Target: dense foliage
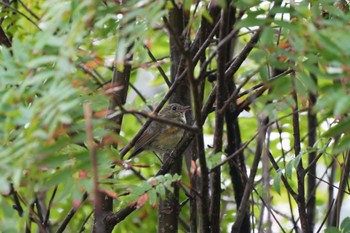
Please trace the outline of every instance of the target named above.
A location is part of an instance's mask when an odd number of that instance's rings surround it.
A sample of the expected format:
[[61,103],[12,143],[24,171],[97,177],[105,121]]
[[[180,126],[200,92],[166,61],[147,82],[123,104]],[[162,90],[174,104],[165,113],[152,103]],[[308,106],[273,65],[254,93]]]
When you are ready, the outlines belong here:
[[[349,118],[350,100],[349,90],[350,50],[349,36],[350,26],[349,6],[346,1],[252,1],[244,0],[190,1],[45,0],[8,0],[0,2],[0,144],[0,232],[80,232],[84,231],[107,232],[158,232],[254,232],[318,232],[346,232],[350,230],[349,190],[350,154]],[[192,110],[187,116],[186,136],[167,161],[162,162],[149,150],[131,160],[121,159],[121,154],[127,153],[138,138],[134,137],[145,122],[158,119],[149,109],[159,110],[169,100],[191,106]],[[180,225],[174,226],[166,223],[172,219]],[[171,203],[170,211],[165,210],[166,203]]]

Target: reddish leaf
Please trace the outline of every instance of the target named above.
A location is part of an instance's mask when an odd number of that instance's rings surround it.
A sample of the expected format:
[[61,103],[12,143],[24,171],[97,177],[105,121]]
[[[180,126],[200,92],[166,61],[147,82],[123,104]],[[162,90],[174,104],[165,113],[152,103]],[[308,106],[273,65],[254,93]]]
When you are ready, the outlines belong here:
[[88,170],[80,170],[78,174],[78,179],[82,179],[86,178],[88,174]]
[[148,194],[146,193],[142,195],[138,198],[137,203],[137,208],[139,208],[143,206],[146,202],[148,198]]

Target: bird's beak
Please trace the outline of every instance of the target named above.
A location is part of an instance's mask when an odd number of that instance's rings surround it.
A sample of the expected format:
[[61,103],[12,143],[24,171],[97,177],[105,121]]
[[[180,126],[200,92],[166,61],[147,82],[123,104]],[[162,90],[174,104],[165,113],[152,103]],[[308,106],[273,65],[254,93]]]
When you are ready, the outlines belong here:
[[192,108],[189,106],[184,106],[182,110],[184,112],[186,112],[190,110]]

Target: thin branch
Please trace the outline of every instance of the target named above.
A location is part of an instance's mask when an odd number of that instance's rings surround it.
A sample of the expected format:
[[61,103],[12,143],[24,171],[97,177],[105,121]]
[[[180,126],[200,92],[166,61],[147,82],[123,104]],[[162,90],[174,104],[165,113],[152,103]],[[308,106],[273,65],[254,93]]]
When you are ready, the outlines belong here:
[[329,215],[330,214],[334,204],[334,201],[336,200],[332,199],[331,203],[325,216],[317,231],[317,233],[319,233],[321,230],[323,226],[327,220]]
[[40,20],[40,18],[31,10],[21,1],[23,0],[17,0],[22,6],[26,11],[30,13],[30,15],[32,15],[35,19]]
[[43,225],[46,227],[48,223],[50,215],[50,212],[52,207],[53,201],[57,191],[58,187],[57,184],[54,188],[53,192],[50,199],[47,212],[46,213],[45,220],[44,218]]
[[[278,131],[279,135],[279,142],[281,145],[281,149],[284,166],[285,168],[286,166],[286,153],[283,147],[282,130],[280,126],[279,125],[278,121],[276,121],[276,127]],[[291,216],[291,220],[293,224],[293,230],[294,228],[296,232],[298,232],[297,227],[297,223],[294,216],[293,206],[292,203],[291,196],[290,192],[287,192],[288,196],[288,200],[289,208]]]
[[10,192],[9,194],[13,196],[14,203],[13,207],[18,213],[21,218],[23,215],[23,209],[20,202],[20,199],[19,199],[17,191],[14,188],[13,183],[10,183]]
[[227,100],[225,100],[225,102],[223,106],[219,111],[220,114],[224,114],[224,113],[233,100],[236,100],[237,98],[237,94],[245,84],[247,84],[250,79],[259,71],[257,69],[254,73],[245,78],[245,80],[236,88],[235,89]]
[[196,125],[198,126],[199,132],[195,135],[196,139],[196,144],[197,148],[196,149],[201,171],[200,182],[200,204],[199,215],[201,219],[201,225],[200,229],[204,232],[209,232],[210,227],[209,222],[208,204],[209,200],[209,191],[208,168],[206,162],[204,147],[203,132],[203,127],[202,129],[203,122],[202,115],[200,111],[200,103],[198,91],[195,78],[193,74],[194,66],[193,62],[189,58],[187,62],[189,69],[187,77],[191,86],[192,96],[194,100],[194,114]]
[[132,110],[128,110],[124,109],[123,108],[122,113],[112,114],[108,117],[113,117],[117,116],[121,114],[134,114],[142,116],[152,120],[160,122],[168,125],[172,125],[195,133],[198,132],[198,128],[196,127],[195,127],[175,121],[160,117],[154,116],[144,112]]
[[[326,151],[321,151],[311,162],[310,164],[309,162],[308,168],[307,166],[304,170],[304,171],[306,175],[313,166],[314,166],[324,153]],[[328,146],[332,140],[333,139],[329,139],[328,142],[327,142],[325,147],[329,147]]]
[[90,153],[91,164],[93,173],[93,190],[94,194],[93,201],[95,221],[94,228],[94,232],[103,232],[104,227],[100,224],[103,222],[102,215],[102,208],[100,200],[101,200],[101,193],[99,192],[98,181],[98,171],[97,154],[97,150],[96,146],[94,142],[93,132],[92,119],[92,111],[90,103],[84,103],[84,113],[86,132],[87,142]]
[[21,15],[34,25],[40,30],[42,29],[31,19],[26,15],[20,11],[8,4],[4,2],[0,2],[0,5],[2,5]]
[[281,231],[285,233],[285,232],[281,224],[273,212],[270,205],[267,205],[267,204],[263,198],[258,192],[255,188],[253,188],[254,192],[258,195],[259,199],[261,200],[263,204],[268,210],[270,214],[271,214],[275,221],[278,225]]
[[164,15],[162,18],[166,28],[168,29],[170,34],[174,40],[174,44],[178,50],[179,50],[181,54],[186,54],[184,47],[183,47],[181,42],[179,38],[170,24],[168,20]]
[[87,192],[84,192],[83,196],[81,201],[77,207],[73,207],[68,213],[65,218],[60,225],[56,231],[56,233],[63,233],[70,221],[73,217],[77,211],[82,205],[85,200],[86,200],[88,196]]
[[283,77],[295,71],[293,70],[288,70],[284,71],[284,72],[277,75],[268,80],[268,83],[264,83],[262,82],[238,94],[237,98],[239,98],[245,95],[250,93],[255,90],[259,89],[259,88],[264,86],[265,85],[270,85],[268,84],[275,80]]
[[92,210],[88,215],[83,222],[81,227],[79,233],[83,233],[85,230],[85,225],[92,215],[94,211]]
[[[340,191],[339,187],[323,179],[316,176],[315,177],[315,178],[328,185],[329,186],[334,188],[338,190],[339,193]],[[341,190],[345,193],[344,194],[350,195],[350,192],[345,190]]]
[[259,119],[260,125],[258,131],[257,144],[253,162],[248,180],[244,190],[243,197],[236,216],[236,219],[231,229],[232,232],[238,232],[241,227],[241,225],[245,216],[246,209],[248,205],[249,202],[248,202],[250,194],[253,188],[254,180],[255,176],[257,172],[263,149],[266,133],[268,122],[268,121],[267,117],[263,117],[260,121]]
[[98,86],[98,88],[104,87],[103,86],[104,84],[100,82],[99,78],[98,80],[99,76],[97,75],[95,75],[97,74],[91,71],[91,70],[87,68],[83,65],[81,64],[76,65],[85,73],[91,76],[95,81]]
[[344,195],[346,192],[347,194],[346,187],[348,185],[350,169],[350,150],[348,150],[345,155],[343,167],[340,182],[339,180],[339,185],[338,192],[335,203],[335,211],[333,217],[334,217],[333,226],[339,226],[340,222],[340,214],[342,206]]
[[159,72],[162,76],[164,80],[168,86],[169,88],[171,85],[171,83],[169,79],[162,68],[158,63],[157,65],[158,61],[154,56],[150,49],[145,45],[147,44],[143,44],[143,47],[146,49],[149,56],[156,65],[157,68]]
[[210,171],[211,172],[212,172],[214,168],[215,169],[222,166],[223,165],[229,161],[233,159],[237,156],[258,136],[258,133],[256,133],[253,137],[246,142],[237,150],[232,154],[228,156],[221,162],[214,166]]
[[11,41],[7,36],[5,32],[2,27],[1,25],[0,27],[0,43],[1,45],[5,45],[8,48],[10,48],[12,45]]
[[[302,158],[301,158],[296,169],[297,170],[298,192],[298,196],[296,201],[298,206],[299,216],[300,217],[302,230],[307,233],[311,230],[306,211],[305,194],[305,190],[304,183],[305,185],[304,177],[305,179],[305,174],[303,166],[303,162]],[[295,157],[299,156],[300,154],[301,149],[300,132],[300,127],[298,109],[298,97],[296,92],[294,80],[293,79],[292,93],[292,97],[294,101],[294,105],[292,107],[293,113],[292,117],[293,131],[294,147],[294,151]]]
[[[135,86],[134,84],[130,83],[129,84],[129,85],[141,99],[145,104],[147,104],[147,100],[146,99],[142,94]],[[150,108],[150,110],[154,110],[152,109]]]

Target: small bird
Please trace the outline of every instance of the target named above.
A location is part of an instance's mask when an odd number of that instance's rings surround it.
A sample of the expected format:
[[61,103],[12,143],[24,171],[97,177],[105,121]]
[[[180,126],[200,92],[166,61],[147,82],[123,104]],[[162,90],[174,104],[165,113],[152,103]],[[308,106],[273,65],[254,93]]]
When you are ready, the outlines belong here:
[[[168,124],[153,120],[145,131],[138,140],[135,145],[134,151],[132,153],[129,157],[129,159],[139,154],[144,150],[149,150],[161,152],[165,152],[175,148],[182,138],[184,133],[184,129]],[[158,117],[163,118],[181,123],[186,124],[186,120],[185,113],[191,108],[188,106],[183,106],[176,103],[172,103],[162,109],[158,115]]]

